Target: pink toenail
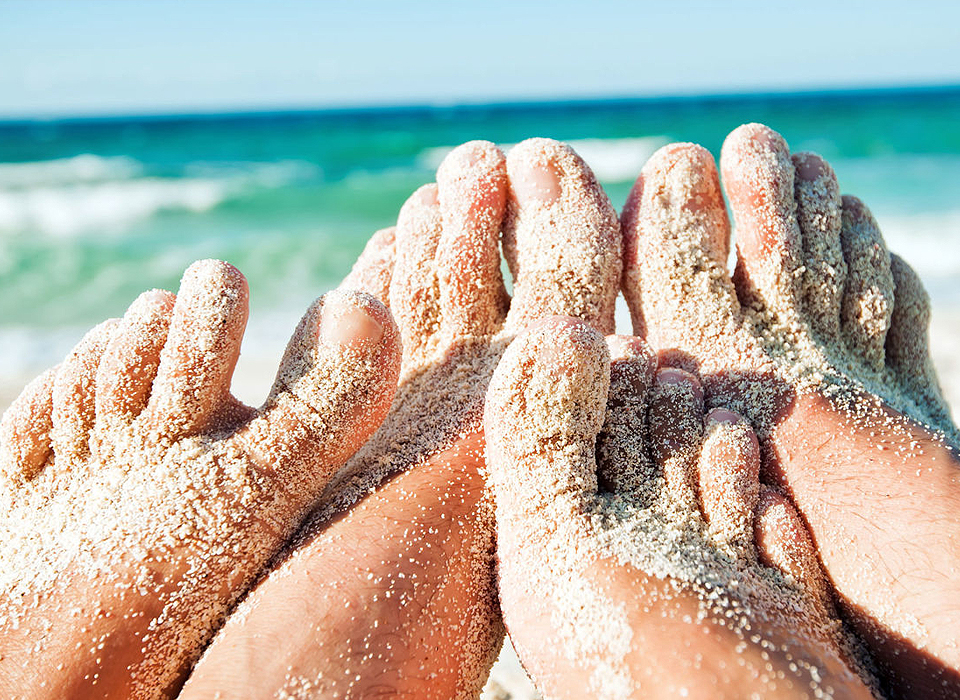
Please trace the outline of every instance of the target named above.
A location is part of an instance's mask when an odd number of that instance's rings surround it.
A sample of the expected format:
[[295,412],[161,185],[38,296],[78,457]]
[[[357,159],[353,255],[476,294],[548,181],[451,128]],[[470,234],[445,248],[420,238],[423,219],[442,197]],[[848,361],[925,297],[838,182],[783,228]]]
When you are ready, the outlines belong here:
[[436,206],[438,203],[438,189],[436,185],[431,183],[430,185],[423,186],[416,191],[414,196],[418,199],[420,204],[429,207]]
[[657,374],[657,382],[665,384],[690,384],[695,386],[699,386],[699,382],[695,376],[690,373],[678,368],[670,367],[666,367],[659,370]]
[[511,172],[511,185],[519,201],[537,201],[548,204],[557,200],[561,194],[560,177],[555,165],[551,163],[547,164],[525,162]]
[[822,160],[818,155],[805,153],[799,154],[795,161],[796,166],[795,170],[797,178],[805,181],[812,182],[827,173]]
[[354,349],[375,345],[383,337],[383,325],[345,298],[338,295],[332,295],[325,300],[319,332],[320,338],[325,345],[335,348],[342,347]]
[[721,423],[730,424],[735,424],[740,423],[743,419],[735,412],[722,408],[714,408],[709,413],[706,420],[707,424],[717,424]]

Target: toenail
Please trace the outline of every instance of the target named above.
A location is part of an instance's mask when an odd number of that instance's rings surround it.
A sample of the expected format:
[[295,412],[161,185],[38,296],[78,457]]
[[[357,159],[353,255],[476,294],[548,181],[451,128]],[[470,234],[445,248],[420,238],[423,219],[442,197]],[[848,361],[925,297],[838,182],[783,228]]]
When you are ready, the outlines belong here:
[[618,335],[607,335],[606,340],[610,355],[612,360],[621,359],[643,358],[649,362],[654,362],[653,354],[646,342],[642,339],[635,336]]
[[666,367],[659,370],[657,376],[658,383],[675,385],[682,384],[687,384],[699,386],[699,381],[694,375],[681,369],[670,367]]
[[738,424],[743,420],[739,414],[724,408],[714,408],[709,413],[706,420],[707,424],[718,424],[722,423],[729,424]]
[[158,289],[152,289],[140,294],[131,305],[128,310],[127,314],[136,314],[158,306],[169,304],[174,300],[174,296],[169,292]]
[[383,327],[381,323],[346,298],[336,295],[327,298],[324,302],[319,332],[320,340],[329,347],[357,349],[374,345],[379,342],[383,335]]
[[429,207],[434,206],[438,204],[438,187],[433,183],[421,187],[415,192],[415,196],[420,204]]
[[826,173],[824,164],[821,158],[815,154],[809,153],[802,153],[795,156],[795,170],[797,178],[806,181],[811,182],[815,181],[820,177]]
[[461,145],[451,151],[441,165],[442,169],[453,167],[454,169],[471,168],[475,166],[483,160],[488,154],[491,148],[496,148],[493,144],[483,141],[473,141]]
[[580,325],[584,322],[582,320],[574,317],[563,315],[550,315],[535,320],[529,324],[526,330],[529,334],[538,329],[545,327],[560,329],[576,325]]
[[534,163],[526,161],[511,171],[511,185],[519,202],[538,201],[548,205],[557,200],[561,194],[560,175],[555,164],[551,162],[545,163]]

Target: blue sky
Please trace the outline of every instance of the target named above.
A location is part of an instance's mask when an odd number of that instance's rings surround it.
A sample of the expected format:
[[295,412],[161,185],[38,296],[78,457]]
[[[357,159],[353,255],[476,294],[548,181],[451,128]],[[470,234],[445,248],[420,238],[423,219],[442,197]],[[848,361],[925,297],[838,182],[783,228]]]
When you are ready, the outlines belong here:
[[0,117],[222,110],[394,103],[424,103],[896,85],[960,82],[960,2],[842,2],[838,0],[711,2],[674,1],[613,3],[607,1],[527,3],[494,0],[478,3],[367,0],[363,2],[196,0],[189,2],[125,0],[0,0]]

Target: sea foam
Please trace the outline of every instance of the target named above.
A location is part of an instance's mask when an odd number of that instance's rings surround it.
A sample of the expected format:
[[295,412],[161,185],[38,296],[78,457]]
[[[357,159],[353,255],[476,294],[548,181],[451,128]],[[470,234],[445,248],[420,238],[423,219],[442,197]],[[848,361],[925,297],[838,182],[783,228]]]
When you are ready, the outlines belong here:
[[132,224],[166,211],[207,212],[227,200],[254,189],[282,187],[292,181],[319,176],[320,170],[312,164],[297,161],[208,163],[200,161],[184,164],[179,177],[146,175],[147,168],[137,160],[125,156],[109,157],[86,154],[69,158],[21,163],[0,163],[0,234],[37,233],[57,237],[67,237],[91,231],[100,233],[123,230]]
[[178,209],[199,212],[207,211],[221,202],[230,194],[230,183],[199,179],[182,179],[140,178],[132,180],[0,190],[0,233],[36,232],[53,236],[69,236],[91,230],[102,231],[122,229],[135,221],[148,218],[161,211]]
[[41,161],[10,163],[0,163],[0,187],[18,189],[45,186],[127,179],[139,175],[143,169],[142,164],[132,158],[124,156],[104,157],[91,154],[82,154],[73,157]]

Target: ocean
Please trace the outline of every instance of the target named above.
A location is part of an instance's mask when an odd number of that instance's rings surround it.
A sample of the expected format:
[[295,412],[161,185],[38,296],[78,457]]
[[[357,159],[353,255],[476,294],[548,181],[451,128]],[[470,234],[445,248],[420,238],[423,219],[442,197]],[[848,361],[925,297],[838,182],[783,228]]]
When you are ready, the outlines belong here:
[[794,150],[815,150],[831,160],[844,192],[861,196],[876,214],[891,249],[901,254],[920,271],[937,309],[950,315],[960,304],[960,86],[940,88],[388,108],[0,122],[0,410],[28,379],[61,359],[91,325],[121,313],[138,293],[153,286],[174,290],[185,267],[198,258],[226,259],[245,272],[251,287],[251,318],[240,367],[239,396],[254,404],[264,397],[288,334],[310,301],[339,283],[373,230],[393,224],[401,203],[417,187],[432,180],[436,166],[451,147],[471,139],[489,139],[505,146],[535,135],[567,140],[588,161],[619,210],[643,162],[659,147],[674,140],[699,142],[718,156],[724,136],[742,122],[761,121],[782,132]]

